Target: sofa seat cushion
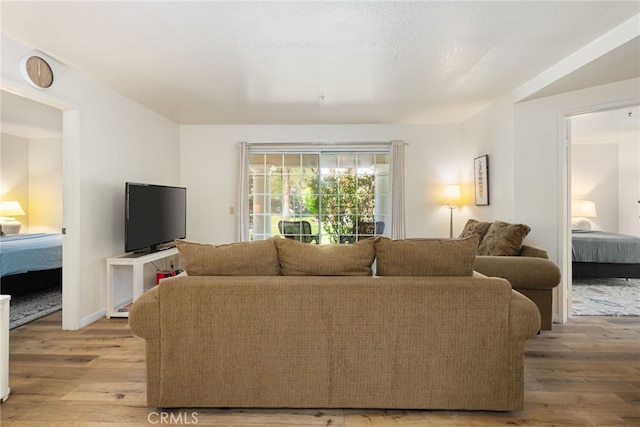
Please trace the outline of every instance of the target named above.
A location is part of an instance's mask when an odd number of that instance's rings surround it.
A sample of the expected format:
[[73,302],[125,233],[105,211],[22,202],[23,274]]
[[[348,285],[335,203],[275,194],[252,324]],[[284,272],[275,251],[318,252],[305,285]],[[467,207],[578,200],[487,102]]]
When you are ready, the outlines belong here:
[[479,240],[477,234],[463,239],[417,239],[395,240],[387,238],[379,238],[376,242],[376,275],[381,276],[472,276],[474,263]]
[[275,243],[277,249],[282,275],[289,276],[372,276],[372,266],[375,256],[374,239],[364,239],[354,244],[313,245],[290,239],[276,238]]
[[281,274],[277,251],[274,238],[262,241],[255,241],[216,245],[200,243],[184,240],[177,240],[176,243],[183,266],[190,276],[277,276]]

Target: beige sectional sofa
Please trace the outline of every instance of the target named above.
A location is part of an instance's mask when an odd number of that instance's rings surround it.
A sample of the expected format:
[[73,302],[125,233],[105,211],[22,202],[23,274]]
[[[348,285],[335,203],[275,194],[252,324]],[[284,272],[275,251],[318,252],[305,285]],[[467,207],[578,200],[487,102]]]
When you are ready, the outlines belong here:
[[559,267],[549,259],[546,251],[527,245],[523,245],[521,250],[516,256],[477,256],[474,267],[476,271],[488,276],[506,278],[511,284],[512,288],[526,296],[535,303],[541,314],[541,330],[552,330],[553,304],[553,289],[560,283],[561,275]]
[[[217,246],[178,241],[178,247],[188,275],[169,279],[142,295],[132,306],[129,319],[133,332],[146,340],[147,400],[150,407],[228,407],[453,409],[510,411],[522,409],[524,388],[523,343],[538,332],[541,320],[536,306],[503,279],[480,277],[473,273],[478,237],[456,240],[412,240],[368,239],[352,245],[317,246],[282,238]],[[377,265],[376,277],[371,275],[374,258]]]
[[459,237],[463,238],[473,235],[478,235],[480,241],[474,266],[474,270],[487,276],[504,278],[508,280],[513,288],[533,301],[537,306],[541,315],[541,330],[552,330],[553,300],[553,289],[561,282],[561,273],[559,268],[548,256],[545,250],[524,244],[524,240],[530,231],[529,226],[522,224],[510,224],[502,221],[490,222],[482,222],[469,219]]

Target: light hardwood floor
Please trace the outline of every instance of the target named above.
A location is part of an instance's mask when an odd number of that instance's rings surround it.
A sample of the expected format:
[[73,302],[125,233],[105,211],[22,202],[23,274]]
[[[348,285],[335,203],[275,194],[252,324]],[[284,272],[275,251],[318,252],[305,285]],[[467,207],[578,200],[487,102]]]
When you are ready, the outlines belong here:
[[164,414],[145,407],[144,342],[131,334],[126,319],[103,319],[77,331],[60,331],[61,315],[57,313],[12,331],[10,335],[10,397],[0,406],[2,427],[93,427],[170,425],[228,426],[488,426],[511,425],[544,426],[572,425],[579,426],[640,426],[640,317],[575,317],[567,324],[554,326],[552,332],[544,332],[526,343],[526,365],[525,406],[523,411],[510,413],[427,411],[335,410],[279,410],[183,409]]

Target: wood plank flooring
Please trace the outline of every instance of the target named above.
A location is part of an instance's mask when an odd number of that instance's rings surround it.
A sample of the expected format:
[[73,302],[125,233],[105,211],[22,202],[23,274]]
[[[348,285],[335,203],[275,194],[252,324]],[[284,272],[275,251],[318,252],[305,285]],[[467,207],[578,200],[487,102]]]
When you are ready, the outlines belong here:
[[519,412],[503,413],[481,412],[346,410],[285,410],[182,409],[163,413],[145,407],[144,341],[131,333],[126,319],[103,319],[77,331],[61,331],[60,312],[10,332],[10,397],[0,406],[2,427],[92,427],[170,425],[227,426],[321,426],[325,427],[414,426],[489,426],[512,425],[541,426],[640,426],[640,317],[575,317],[567,324],[553,326],[553,332],[544,332],[526,343],[526,360],[525,409]]

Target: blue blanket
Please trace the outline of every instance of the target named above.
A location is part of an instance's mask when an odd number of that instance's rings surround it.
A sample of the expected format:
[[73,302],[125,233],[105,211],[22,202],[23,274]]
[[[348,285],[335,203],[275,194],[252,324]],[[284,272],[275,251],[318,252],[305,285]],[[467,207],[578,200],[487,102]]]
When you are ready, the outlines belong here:
[[24,234],[4,236],[0,237],[0,277],[32,271],[53,269],[62,267],[62,234],[49,234],[41,233],[39,234]]

